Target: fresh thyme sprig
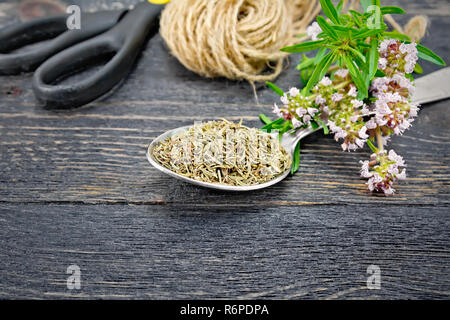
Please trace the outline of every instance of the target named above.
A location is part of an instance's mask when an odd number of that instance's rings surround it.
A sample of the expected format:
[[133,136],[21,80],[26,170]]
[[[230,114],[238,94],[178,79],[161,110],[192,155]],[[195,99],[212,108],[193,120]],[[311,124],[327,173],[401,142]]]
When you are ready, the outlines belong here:
[[[418,111],[418,106],[410,102],[414,88],[412,72],[421,73],[422,69],[417,62],[418,58],[443,66],[445,62],[432,51],[416,42],[411,41],[408,36],[395,31],[389,31],[383,20],[384,14],[405,14],[404,10],[398,7],[390,6],[381,7],[379,0],[361,0],[363,12],[351,10],[347,13],[343,13],[343,0],[335,7],[330,0],[320,0],[325,17],[321,16],[306,30],[312,41],[297,44],[280,49],[285,52],[294,53],[310,51],[316,51],[315,57],[310,58],[303,54],[302,59],[297,67],[304,86],[302,90],[291,88],[286,92],[271,83],[266,83],[274,92],[281,96],[282,107],[275,104],[273,111],[279,118],[273,121],[262,115],[260,117],[265,124],[263,128],[268,131],[278,130],[281,135],[293,129],[316,128],[322,126],[325,134],[333,133],[336,141],[341,140],[343,150],[353,151],[367,144],[373,153],[370,161],[362,162],[362,176],[369,179],[368,184],[369,190],[392,194],[394,181],[405,178],[405,168],[401,172],[399,168],[405,166],[403,159],[392,150],[385,152],[384,147],[392,134],[402,134],[411,124]],[[299,156],[295,156],[292,170],[292,174],[299,168]]]

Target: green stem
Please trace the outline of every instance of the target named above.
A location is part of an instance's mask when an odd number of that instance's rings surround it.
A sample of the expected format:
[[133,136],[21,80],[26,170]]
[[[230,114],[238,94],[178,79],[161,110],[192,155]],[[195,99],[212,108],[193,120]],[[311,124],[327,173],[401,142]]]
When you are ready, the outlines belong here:
[[[338,84],[335,86],[332,87],[337,90],[344,88],[348,85],[352,83],[353,82],[349,80]],[[318,94],[312,94],[308,97],[311,97],[311,99],[315,98]]]
[[379,151],[383,151],[384,150],[383,145],[381,133],[380,127],[377,127],[376,130],[376,135],[378,147]]

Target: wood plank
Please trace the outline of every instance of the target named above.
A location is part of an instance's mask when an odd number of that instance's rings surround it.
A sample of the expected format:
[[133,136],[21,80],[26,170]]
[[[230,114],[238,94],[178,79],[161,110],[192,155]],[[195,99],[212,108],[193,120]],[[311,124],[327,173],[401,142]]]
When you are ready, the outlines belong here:
[[[227,208],[187,209],[181,206],[77,205],[28,205],[0,204],[0,268],[2,272],[0,298],[151,298],[155,299],[218,298],[256,299],[269,298],[296,299],[387,299],[448,299],[450,288],[448,263],[450,256],[448,244],[449,232],[448,213],[436,207],[386,206],[333,206],[249,208],[231,210]],[[74,263],[81,268],[81,290],[68,290],[66,286],[66,268]],[[381,268],[381,290],[368,290],[366,269],[373,263]]]
[[[449,205],[449,126],[448,100],[424,107],[413,127],[403,137],[394,137],[390,146],[404,156],[408,164],[409,180],[398,185],[398,195],[388,198],[369,194],[358,175],[359,161],[368,158],[368,150],[345,154],[332,139],[319,133],[303,142],[300,172],[279,185],[264,191],[242,195],[214,192],[185,184],[163,175],[148,165],[145,158],[146,147],[152,138],[171,128],[191,124],[196,120],[225,118],[238,121],[241,117],[248,126],[260,126],[257,116],[261,111],[269,115],[272,103],[278,99],[268,89],[260,88],[258,92],[260,105],[255,104],[252,91],[247,83],[227,81],[222,79],[209,80],[201,78],[186,70],[172,57],[168,56],[160,37],[156,36],[149,44],[136,68],[124,84],[112,94],[82,109],[63,112],[55,112],[36,106],[30,86],[30,76],[3,77],[0,87],[1,174],[0,199],[5,202],[65,202],[76,201],[90,203],[183,203],[208,205],[214,204],[225,205],[231,198],[234,205],[259,204],[263,205],[278,202],[327,204],[347,202],[406,204],[412,203]],[[433,22],[427,42],[443,44],[448,49],[445,30],[449,28],[449,21],[432,17]],[[291,67],[276,81],[279,86],[287,89],[291,83],[298,83],[298,73]],[[437,68],[425,63],[424,68],[430,71]],[[438,45],[436,52],[448,59]]]
[[[360,160],[367,158],[368,150],[345,154],[331,138],[319,133],[309,137],[303,142],[300,172],[272,188],[243,194],[218,192],[191,186],[163,175],[148,165],[145,156],[146,147],[151,139],[168,129],[189,124],[196,120],[225,118],[244,121],[248,126],[261,126],[256,116],[262,112],[269,114],[276,96],[262,85],[258,86],[259,106],[248,83],[218,79],[204,79],[183,68],[167,51],[160,36],[150,40],[137,65],[125,82],[110,94],[84,108],[63,112],[46,110],[37,105],[31,90],[30,75],[0,77],[0,286],[0,298],[119,298],[190,299],[194,298],[373,299],[448,299],[450,292],[449,267],[449,224],[448,219],[450,170],[448,101],[425,106],[411,129],[403,137],[395,137],[390,146],[406,158],[409,179],[397,186],[398,193],[393,198],[369,194],[358,174]],[[411,14],[395,18],[404,23],[413,14],[429,14],[431,25],[424,43],[449,62],[447,31],[450,27],[448,0],[409,1],[383,1],[383,4],[402,5]],[[66,267],[78,263],[82,272],[82,291],[71,291],[66,288]],[[299,82],[298,72],[293,69],[299,56],[293,55],[286,70],[275,82],[284,89]],[[372,263],[381,267],[381,290],[368,290],[366,269]],[[113,7],[111,0],[71,0],[88,10]],[[18,20],[9,14],[16,4],[0,5],[0,26]],[[434,65],[423,63],[425,72],[436,70]],[[138,0],[127,0],[121,3],[128,5]]]

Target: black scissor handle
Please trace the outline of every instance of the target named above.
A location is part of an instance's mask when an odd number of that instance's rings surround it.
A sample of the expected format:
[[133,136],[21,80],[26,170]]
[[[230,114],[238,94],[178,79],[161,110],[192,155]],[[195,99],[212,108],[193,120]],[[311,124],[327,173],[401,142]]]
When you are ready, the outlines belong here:
[[[106,93],[116,85],[129,73],[149,34],[157,25],[158,17],[163,6],[146,3],[139,3],[134,10],[129,11],[115,27],[103,34],[78,44],[71,48],[67,49],[52,57],[39,67],[33,76],[33,89],[37,99],[49,108],[74,108],[88,103],[98,98]],[[55,81],[83,67],[91,61],[109,54],[115,54],[101,69],[91,76],[77,83],[68,85],[60,84],[52,85]]]
[[[77,43],[102,33],[111,28],[119,21],[125,10],[120,11],[108,11],[93,13],[85,13],[81,15],[82,29],[78,30],[68,30],[66,24],[68,15],[61,15],[52,17],[36,19],[22,24],[13,25],[0,29],[0,75],[10,75],[33,71],[43,62],[51,56]],[[30,51],[18,53],[7,53],[13,50],[20,48],[26,45],[49,39],[53,39]]]

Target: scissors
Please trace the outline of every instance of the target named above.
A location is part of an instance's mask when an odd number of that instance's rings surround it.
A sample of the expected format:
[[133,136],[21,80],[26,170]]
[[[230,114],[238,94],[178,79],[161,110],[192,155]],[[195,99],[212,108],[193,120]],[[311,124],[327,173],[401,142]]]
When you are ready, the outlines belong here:
[[[0,30],[0,74],[7,75],[19,74],[36,70],[33,76],[32,85],[34,93],[38,101],[48,108],[65,109],[82,106],[104,95],[128,75],[150,34],[156,31],[158,27],[158,18],[163,6],[144,2],[136,5],[134,9],[130,10],[103,11],[91,13],[81,13],[81,30],[68,30],[66,22],[69,15],[63,15],[37,19],[21,24],[9,26]],[[85,68],[95,62],[104,60],[110,58],[108,62],[92,75],[75,83],[58,85],[57,81]],[[23,53],[7,53],[30,44],[47,39],[52,39],[37,48]]]

